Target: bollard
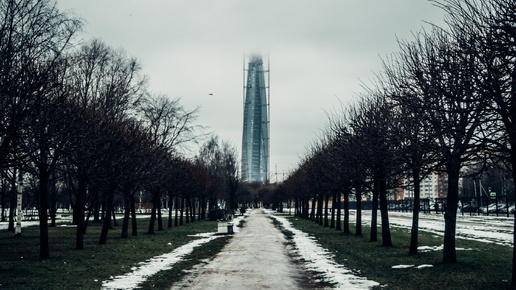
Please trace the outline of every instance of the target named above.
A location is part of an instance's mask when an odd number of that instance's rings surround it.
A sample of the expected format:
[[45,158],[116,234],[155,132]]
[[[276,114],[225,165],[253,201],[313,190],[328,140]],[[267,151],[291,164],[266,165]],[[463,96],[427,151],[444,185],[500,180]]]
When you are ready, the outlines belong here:
[[233,234],[233,223],[227,223],[227,233],[229,234]]

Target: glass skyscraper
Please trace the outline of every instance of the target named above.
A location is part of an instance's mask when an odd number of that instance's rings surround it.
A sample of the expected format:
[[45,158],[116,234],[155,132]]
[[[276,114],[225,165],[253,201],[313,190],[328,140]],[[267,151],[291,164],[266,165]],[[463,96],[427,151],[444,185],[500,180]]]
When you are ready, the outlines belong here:
[[264,184],[269,183],[269,108],[268,83],[265,78],[265,72],[269,72],[264,70],[263,61],[261,56],[251,56],[247,68],[244,72],[244,79],[246,83],[244,86],[244,114],[243,127],[242,150],[242,178],[244,182],[258,182]]

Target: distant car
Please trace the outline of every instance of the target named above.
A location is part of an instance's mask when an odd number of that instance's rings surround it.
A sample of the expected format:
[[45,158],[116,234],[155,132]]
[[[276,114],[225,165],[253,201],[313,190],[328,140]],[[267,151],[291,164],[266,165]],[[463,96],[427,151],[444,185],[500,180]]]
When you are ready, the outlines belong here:
[[488,213],[492,213],[501,212],[507,206],[504,204],[499,204],[493,203],[486,207],[481,207],[481,209],[484,214]]
[[494,210],[496,210],[496,204],[494,203],[491,204],[487,206],[488,207],[484,206],[480,208],[483,213],[485,214],[490,213]]
[[500,209],[499,210],[500,213],[514,213],[515,209],[515,205],[512,205],[508,207],[504,204],[504,207]]
[[496,213],[498,211],[500,213],[504,212],[505,214],[507,211],[507,205],[505,204],[498,204],[498,208],[493,211],[494,212]]
[[470,204],[467,204],[463,206],[462,209],[463,212],[476,212],[478,211],[478,207],[476,206],[474,206]]

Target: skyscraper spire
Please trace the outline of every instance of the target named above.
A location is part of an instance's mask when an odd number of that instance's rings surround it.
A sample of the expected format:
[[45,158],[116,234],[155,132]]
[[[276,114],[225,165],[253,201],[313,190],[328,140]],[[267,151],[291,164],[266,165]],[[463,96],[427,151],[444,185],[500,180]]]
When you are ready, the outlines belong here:
[[269,70],[264,70],[262,57],[254,55],[250,57],[247,70],[244,67],[244,114],[243,127],[242,150],[242,178],[244,182],[259,182],[263,184],[269,183],[269,97],[268,93],[269,89],[269,81],[265,79],[265,73],[269,73]]

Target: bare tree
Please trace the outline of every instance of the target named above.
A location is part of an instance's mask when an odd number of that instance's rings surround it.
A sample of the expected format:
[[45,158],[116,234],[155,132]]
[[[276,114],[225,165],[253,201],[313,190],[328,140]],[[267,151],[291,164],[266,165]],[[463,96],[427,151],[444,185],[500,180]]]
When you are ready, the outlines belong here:
[[421,92],[412,96],[415,100],[411,103],[416,106],[415,111],[425,113],[421,117],[429,127],[437,149],[439,164],[443,165],[448,177],[448,184],[447,205],[445,211],[445,231],[443,257],[443,263],[456,263],[455,238],[457,206],[458,200],[460,171],[463,164],[473,159],[485,143],[483,126],[486,122],[486,115],[483,109],[488,105],[488,100],[480,96],[474,89],[475,67],[476,63],[471,54],[461,48],[463,43],[458,43],[447,33],[441,29],[436,28],[430,33],[424,32],[418,35],[415,41],[402,46],[403,61],[407,74],[411,79],[411,86],[418,87],[414,91]]
[[84,45],[72,56],[73,66],[67,80],[68,90],[71,96],[70,107],[76,108],[73,118],[69,125],[73,133],[68,136],[71,146],[67,155],[69,163],[73,165],[77,183],[76,196],[74,206],[74,219],[77,225],[76,249],[83,249],[83,243],[85,210],[88,200],[92,203],[100,197],[88,195],[88,186],[91,182],[105,178],[106,174],[100,162],[104,157],[104,145],[109,143],[109,134],[100,134],[105,126],[110,126],[122,121],[135,114],[137,106],[145,94],[146,80],[140,73],[141,68],[135,59],[127,57],[122,50],[114,50],[97,40]]
[[[493,130],[490,135],[492,145],[491,152],[496,151],[511,165],[513,178],[516,182],[516,122],[514,117],[516,113],[516,68],[516,7],[513,1],[507,0],[440,0],[442,1],[433,1],[447,12],[447,23],[455,38],[462,44],[462,48],[475,63],[474,78],[474,84],[478,94],[489,102],[484,110],[484,114],[493,117],[486,123],[491,125],[489,129]],[[511,287],[516,288],[516,248],[513,254],[513,266]],[[516,242],[516,219],[514,226]]]
[[371,175],[373,182],[373,210],[371,238],[372,241],[376,240],[376,233],[373,229],[376,227],[375,215],[377,198],[379,197],[382,223],[382,246],[391,246],[392,242],[390,234],[387,206],[387,189],[392,187],[396,184],[400,166],[398,162],[396,153],[399,149],[398,128],[392,125],[394,111],[392,103],[380,92],[370,91],[371,99],[364,98],[359,109],[358,114],[353,116],[350,123],[350,127],[363,144],[364,148],[362,158],[366,159],[368,171]]
[[202,134],[196,132],[203,127],[194,124],[198,113],[198,108],[188,111],[180,103],[180,98],[170,100],[167,96],[161,95],[150,95],[142,103],[140,109],[143,121],[150,135],[158,146],[169,148],[173,152],[180,152],[187,149],[187,145],[191,142],[195,142]]
[[[63,54],[70,45],[70,41],[80,28],[80,21],[58,10],[54,1],[44,0],[10,0],[0,2],[0,110],[4,113],[0,119],[0,166],[5,166],[26,154],[31,153],[31,160],[35,165],[40,182],[40,258],[45,259],[49,258],[47,213],[48,205],[48,180],[58,156],[59,149],[52,146],[46,137],[54,138],[50,131],[58,127],[51,123],[55,120],[56,111],[51,107],[59,103],[56,98],[57,92],[63,77],[60,74],[64,67],[63,62]],[[20,149],[17,154],[11,155],[14,145],[20,145]],[[38,150],[39,157],[34,155],[34,150]],[[47,155],[57,153],[51,157]],[[37,148],[32,145],[37,143]],[[50,117],[54,119],[49,122]]]
[[[409,255],[417,255],[418,241],[419,215],[420,203],[420,183],[430,172],[434,170],[437,163],[435,151],[436,150],[433,133],[427,119],[424,118],[425,110],[416,103],[420,100],[415,96],[423,94],[418,86],[412,84],[413,80],[406,70],[406,62],[403,61],[403,55],[395,54],[388,61],[384,61],[384,73],[378,77],[383,78],[379,82],[380,88],[384,93],[393,103],[395,113],[392,120],[393,126],[399,128],[400,133],[398,137],[400,141],[401,148],[397,155],[403,167],[403,175],[407,176],[406,180],[411,180],[414,194],[413,219],[412,217],[411,240]],[[399,41],[402,48],[407,42]]]
[[[210,211],[216,210],[217,202],[219,198],[225,198],[228,212],[230,215],[235,208],[236,199],[235,195],[240,184],[240,181],[238,173],[238,163],[235,149],[227,142],[219,143],[218,136],[212,136],[201,148],[199,155],[196,158],[198,163],[205,167],[208,172],[219,180],[220,184],[222,184],[222,192],[212,191],[209,197],[209,207]],[[217,195],[221,193],[224,195]]]
[[55,1],[47,0],[8,0],[0,2],[0,110],[2,114],[0,121],[0,166],[6,166],[17,158],[22,158],[21,154],[11,155],[14,144],[28,121],[28,114],[32,114],[32,106],[38,105],[33,96],[47,93],[49,88],[48,77],[56,72],[55,68],[60,62],[62,55],[69,46],[72,38],[80,28],[81,21],[57,10]]

